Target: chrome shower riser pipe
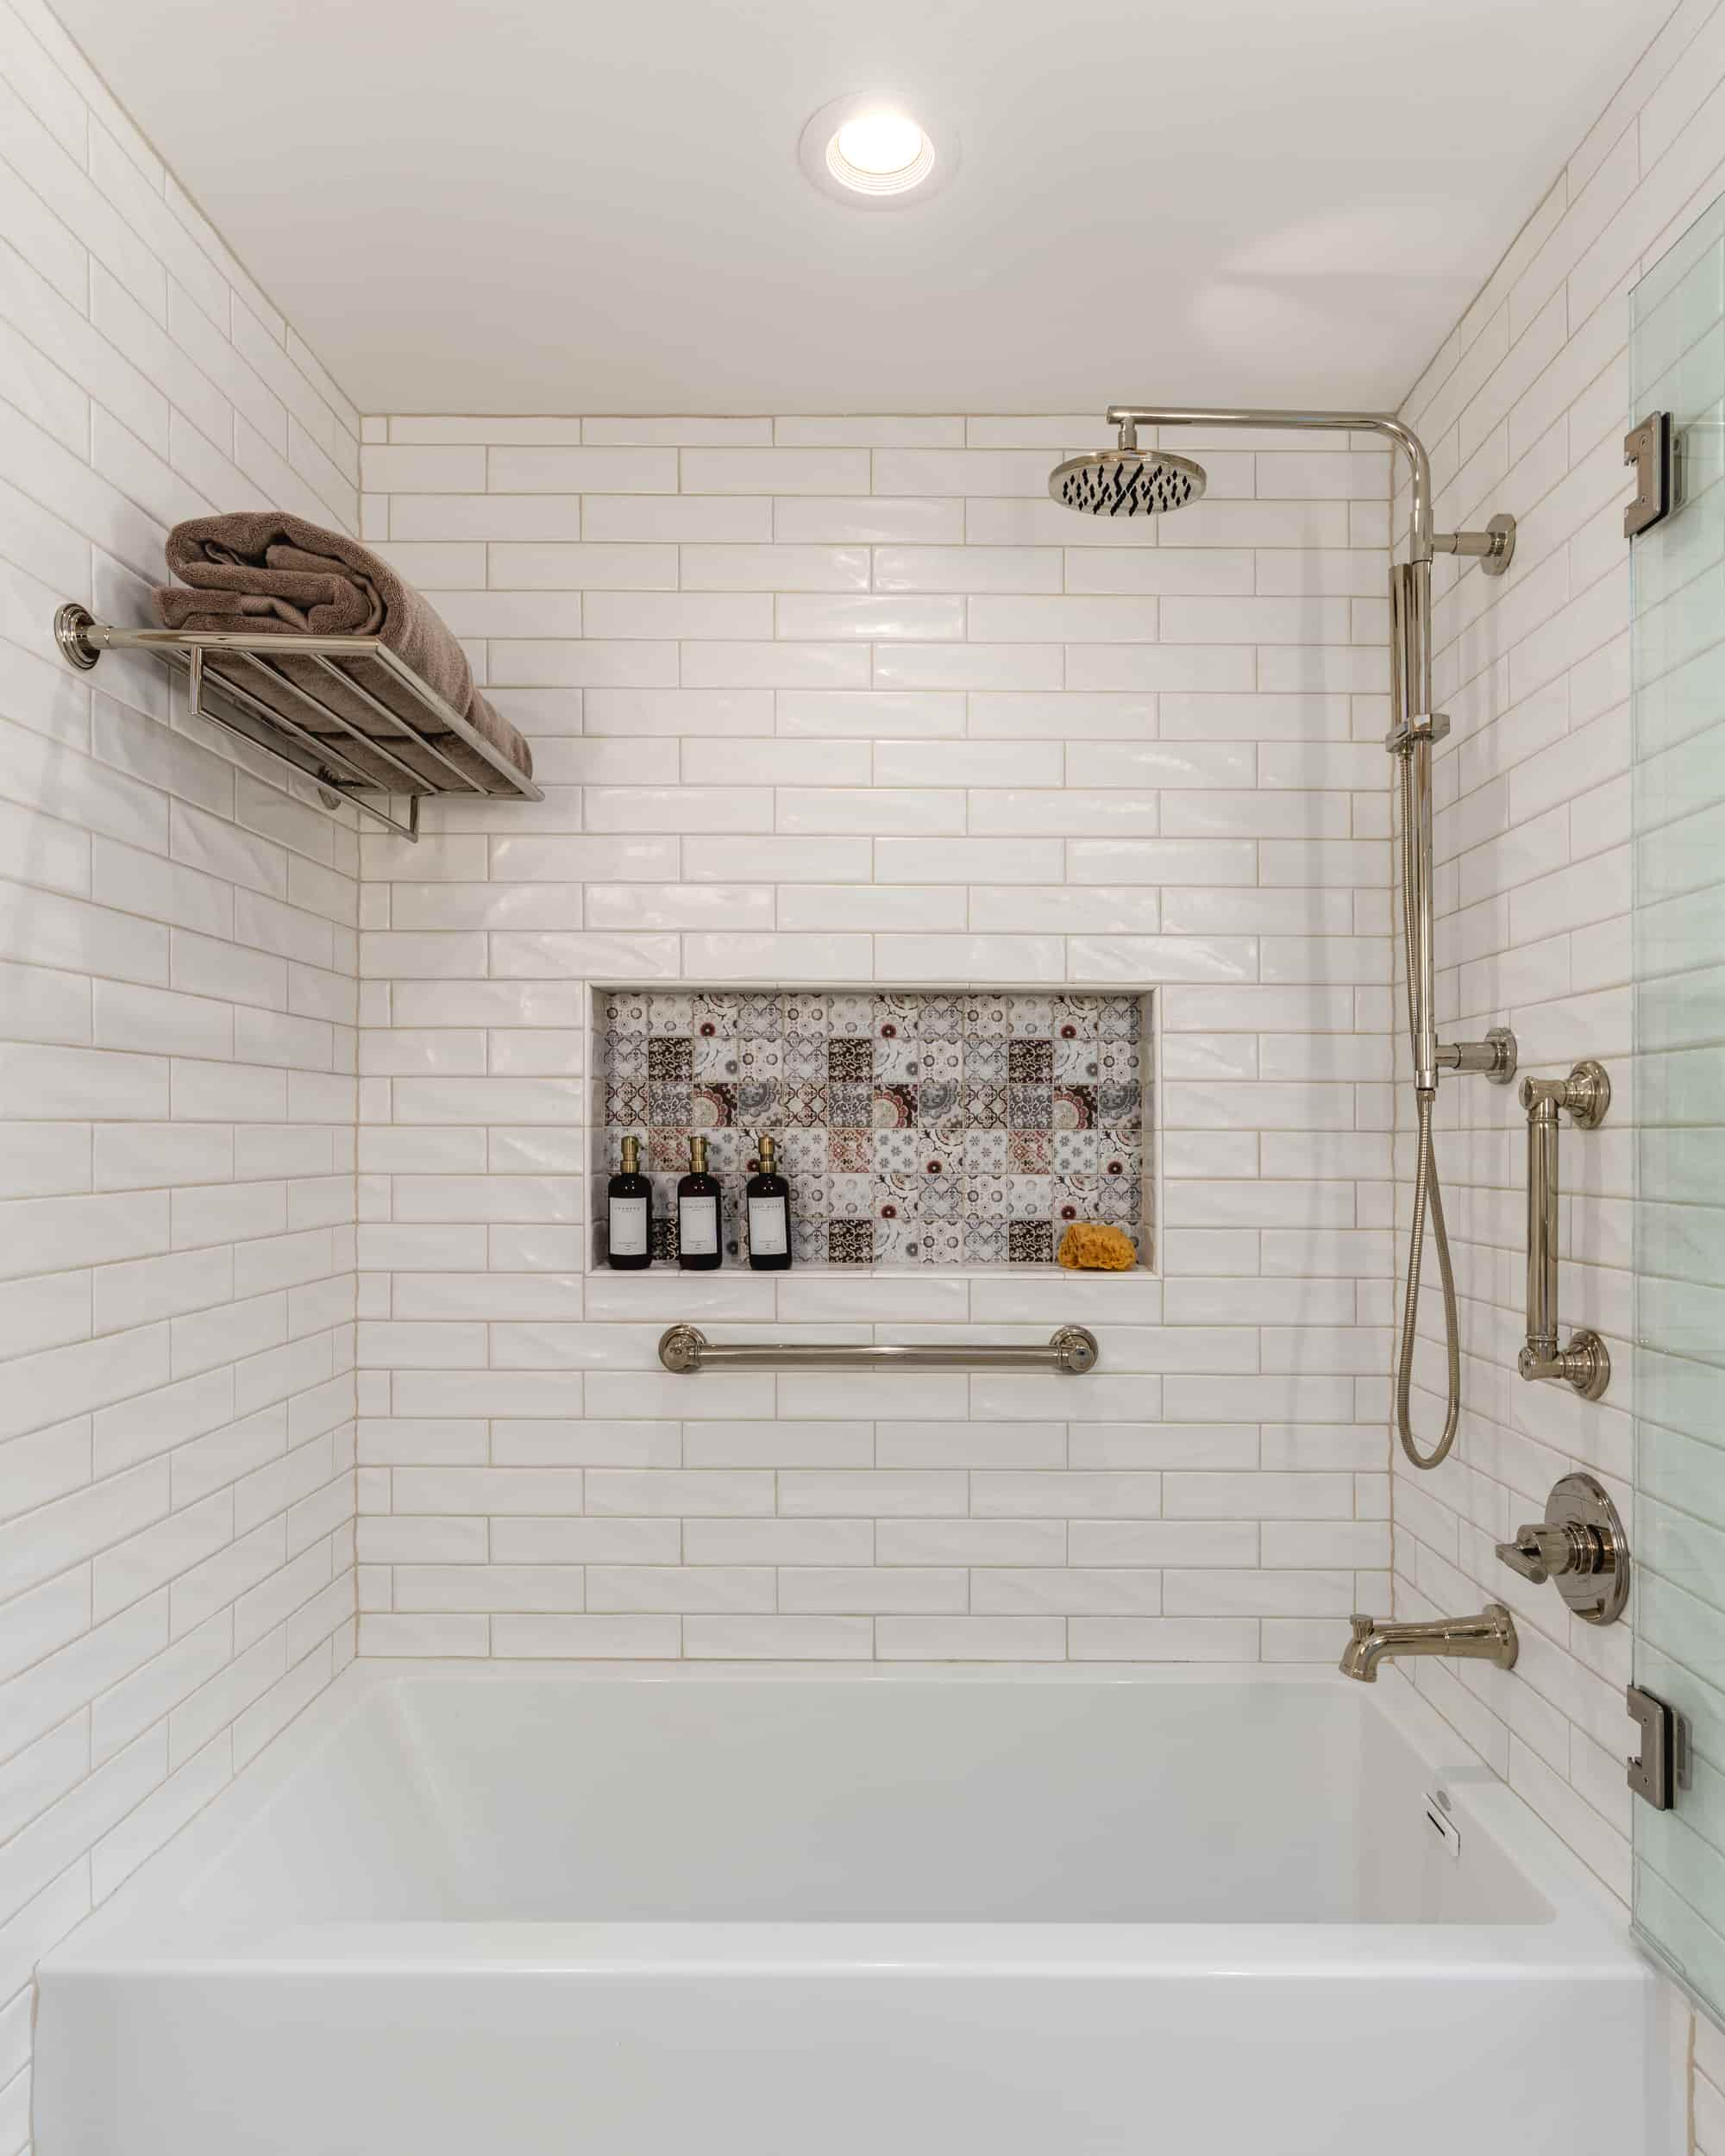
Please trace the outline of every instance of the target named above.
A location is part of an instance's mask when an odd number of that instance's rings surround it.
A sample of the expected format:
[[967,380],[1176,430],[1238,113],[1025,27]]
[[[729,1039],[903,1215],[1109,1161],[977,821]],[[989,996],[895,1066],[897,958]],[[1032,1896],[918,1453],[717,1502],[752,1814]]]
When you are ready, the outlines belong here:
[[1432,710],[1430,641],[1430,561],[1427,560],[1395,566],[1390,571],[1392,713],[1396,722],[1386,743],[1401,765],[1404,917],[1414,1081],[1417,1092],[1435,1092],[1438,1081],[1432,875],[1433,859],[1432,746],[1437,719]]
[[[1409,473],[1408,558],[1390,573],[1393,720],[1385,746],[1400,761],[1402,882],[1409,1024],[1417,1115],[1414,1208],[1406,1295],[1396,1360],[1396,1420],[1403,1449],[1415,1467],[1434,1468],[1452,1445],[1460,1413],[1460,1360],[1455,1288],[1434,1153],[1433,1123],[1440,1072],[1476,1073],[1508,1084],[1515,1072],[1515,1044],[1506,1029],[1495,1029],[1484,1042],[1441,1044],[1437,1037],[1433,916],[1432,752],[1449,723],[1433,709],[1431,564],[1439,552],[1478,559],[1484,574],[1500,576],[1515,553],[1515,519],[1496,516],[1484,532],[1436,532],[1429,456],[1417,435],[1395,416],[1379,412],[1113,404],[1105,416],[1120,431],[1120,451],[1097,453],[1057,468],[1050,492],[1064,478],[1076,488],[1060,498],[1092,513],[1151,513],[1177,507],[1203,489],[1202,470],[1171,458],[1182,473],[1173,482],[1137,448],[1139,426],[1369,432],[1387,439],[1405,458]],[[1412,1432],[1410,1403],[1425,1224],[1429,1215],[1438,1258],[1444,1306],[1448,1392],[1443,1430],[1433,1449],[1422,1453]],[[1109,468],[1130,461],[1132,487],[1099,486],[1088,469],[1072,483],[1075,465]]]

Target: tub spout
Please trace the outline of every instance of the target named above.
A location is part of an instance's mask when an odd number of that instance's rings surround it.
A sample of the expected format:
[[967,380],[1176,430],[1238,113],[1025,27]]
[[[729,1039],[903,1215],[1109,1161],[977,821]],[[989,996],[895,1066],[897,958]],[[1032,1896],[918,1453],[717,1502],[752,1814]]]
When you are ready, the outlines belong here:
[[1414,1655],[1487,1659],[1507,1670],[1515,1665],[1519,1643],[1511,1614],[1505,1606],[1490,1602],[1479,1614],[1415,1621],[1378,1620],[1358,1613],[1351,1619],[1352,1635],[1339,1664],[1343,1674],[1363,1682],[1375,1682],[1380,1661]]

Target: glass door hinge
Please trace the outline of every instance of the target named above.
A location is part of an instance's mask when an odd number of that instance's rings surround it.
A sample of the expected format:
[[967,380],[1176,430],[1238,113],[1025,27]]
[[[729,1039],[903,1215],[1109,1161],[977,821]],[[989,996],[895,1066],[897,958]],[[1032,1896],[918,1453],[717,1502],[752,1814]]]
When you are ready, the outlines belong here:
[[1630,1789],[1659,1811],[1673,1809],[1678,1789],[1688,1786],[1688,1731],[1684,1718],[1665,1701],[1633,1683],[1626,1688],[1626,1704],[1630,1716],[1637,1723],[1640,1739],[1639,1753],[1628,1759],[1627,1780]]
[[1653,411],[1623,438],[1624,463],[1635,468],[1637,494],[1624,511],[1623,529],[1626,538],[1633,539],[1665,517],[1673,507],[1673,436],[1672,414],[1667,411]]

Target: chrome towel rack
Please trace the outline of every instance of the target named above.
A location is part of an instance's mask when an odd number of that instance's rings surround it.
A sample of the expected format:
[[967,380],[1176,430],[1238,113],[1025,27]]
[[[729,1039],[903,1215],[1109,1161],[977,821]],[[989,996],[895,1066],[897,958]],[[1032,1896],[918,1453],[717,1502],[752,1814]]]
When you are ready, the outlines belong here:
[[[55,642],[69,665],[85,672],[110,649],[147,651],[187,673],[193,716],[225,729],[290,770],[318,781],[326,812],[349,799],[361,812],[411,842],[418,838],[420,796],[426,792],[541,800],[543,792],[464,717],[446,702],[379,637],[129,628],[97,622],[84,606],[69,601],[57,610]],[[307,684],[325,676],[380,724],[378,733],[360,726]],[[363,795],[385,792],[378,768],[399,775],[410,806],[405,821]],[[352,661],[380,667],[392,704],[355,680]],[[481,759],[485,777],[453,761],[446,750],[454,740]],[[397,755],[392,745],[410,747],[418,767]],[[289,674],[281,661],[299,661],[303,673]],[[356,745],[363,761],[356,762],[344,744]]]
[[1081,1376],[1095,1368],[1101,1354],[1095,1336],[1080,1325],[1058,1326],[1045,1346],[953,1343],[919,1344],[824,1343],[712,1344],[695,1326],[681,1322],[668,1328],[659,1340],[659,1359],[667,1369],[683,1376],[708,1369],[743,1369],[871,1368],[891,1369],[950,1369],[1048,1370],[1068,1376]]

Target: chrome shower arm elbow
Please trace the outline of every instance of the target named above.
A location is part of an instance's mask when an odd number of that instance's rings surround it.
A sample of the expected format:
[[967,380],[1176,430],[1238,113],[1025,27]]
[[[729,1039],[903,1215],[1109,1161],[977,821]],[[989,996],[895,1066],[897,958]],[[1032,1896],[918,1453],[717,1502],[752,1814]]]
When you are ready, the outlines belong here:
[[1372,412],[1264,409],[1212,409],[1115,404],[1108,407],[1106,417],[1110,425],[1209,425],[1220,427],[1377,432],[1389,440],[1407,458],[1410,475],[1409,559],[1415,562],[1430,562],[1434,550],[1431,473],[1428,455],[1417,434],[1393,415]]

